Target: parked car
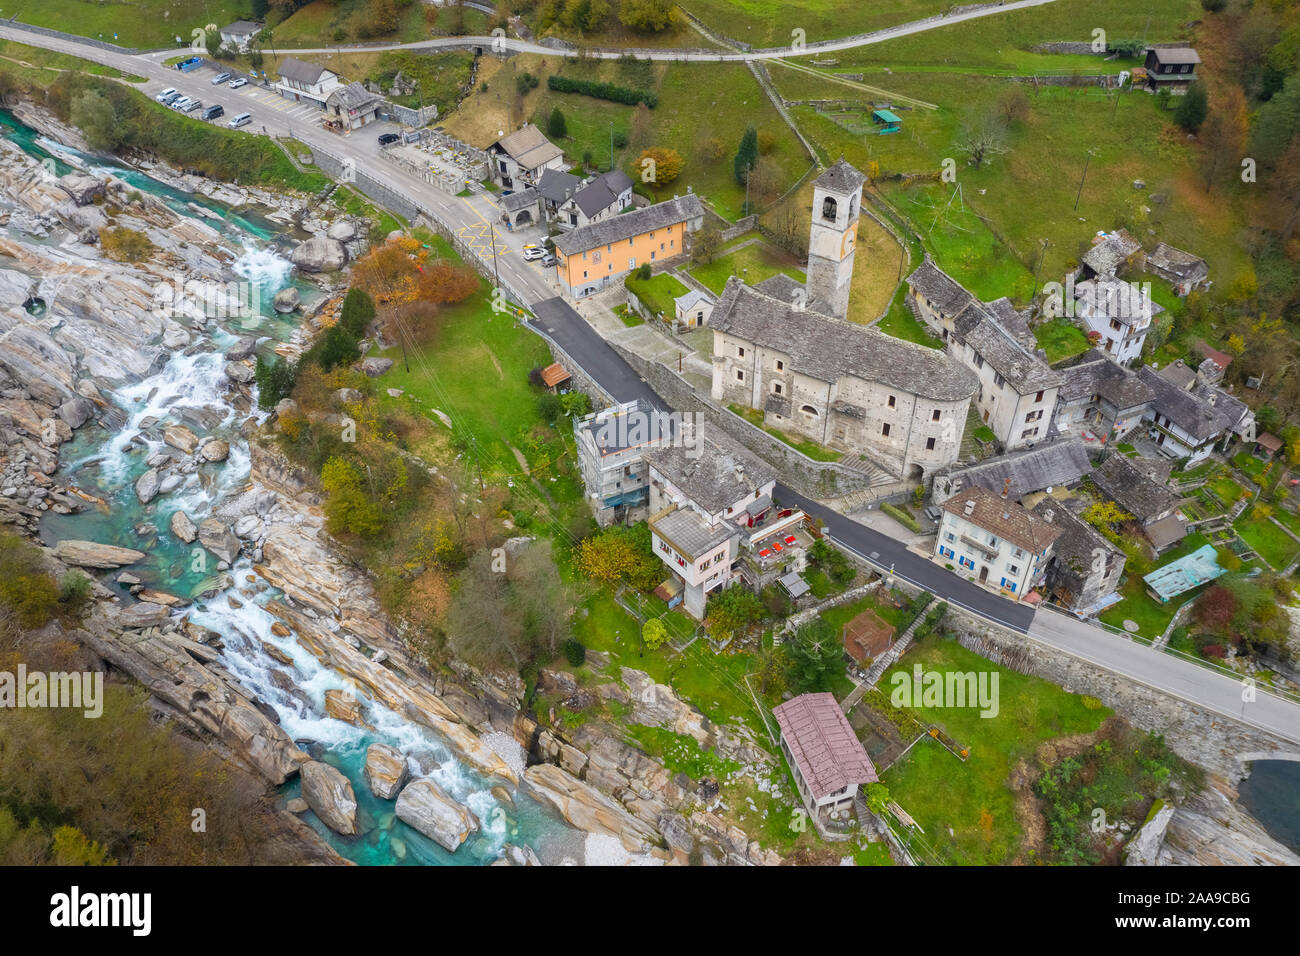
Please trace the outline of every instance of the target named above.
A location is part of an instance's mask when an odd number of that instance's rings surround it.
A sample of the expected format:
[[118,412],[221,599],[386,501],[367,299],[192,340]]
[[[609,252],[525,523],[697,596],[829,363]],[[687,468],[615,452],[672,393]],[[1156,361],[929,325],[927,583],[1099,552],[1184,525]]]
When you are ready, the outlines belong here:
[[184,97],[179,91],[174,90],[158,101],[167,106],[172,106],[178,101]]
[[541,260],[541,265],[545,268],[552,268],[558,265],[558,259],[553,253],[547,253]]
[[216,76],[210,81],[212,86],[219,85],[230,80],[233,74],[228,71],[223,71]]
[[224,114],[224,108],[218,104],[213,104],[202,111],[201,118],[206,121],[214,120],[220,117]]
[[203,106],[202,105],[201,101],[193,98],[189,103],[182,108],[184,112],[188,113]]
[[182,95],[172,100],[168,104],[169,106],[179,111],[183,111],[193,101],[190,97]]
[[233,129],[241,127],[251,122],[251,114],[246,112],[235,116],[229,121],[228,126]]
[[399,134],[393,133],[384,133],[379,135],[378,140],[379,145],[384,146],[398,142],[400,138]]
[[523,248],[522,253],[525,261],[532,261],[542,259],[546,254],[545,250],[540,246],[535,244],[526,244]]
[[237,89],[248,84],[247,78],[241,76],[230,81],[229,86],[232,89]]
[[156,95],[155,100],[160,103],[165,101],[178,92],[175,88],[167,88]]

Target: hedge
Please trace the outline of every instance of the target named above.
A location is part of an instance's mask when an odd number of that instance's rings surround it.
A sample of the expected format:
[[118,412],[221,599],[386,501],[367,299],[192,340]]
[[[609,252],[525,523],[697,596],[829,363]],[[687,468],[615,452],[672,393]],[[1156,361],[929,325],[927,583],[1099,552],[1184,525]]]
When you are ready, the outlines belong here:
[[610,83],[578,79],[553,74],[548,77],[548,87],[553,91],[578,93],[615,102],[633,105],[643,102],[651,109],[657,107],[657,96],[652,92],[625,87]]

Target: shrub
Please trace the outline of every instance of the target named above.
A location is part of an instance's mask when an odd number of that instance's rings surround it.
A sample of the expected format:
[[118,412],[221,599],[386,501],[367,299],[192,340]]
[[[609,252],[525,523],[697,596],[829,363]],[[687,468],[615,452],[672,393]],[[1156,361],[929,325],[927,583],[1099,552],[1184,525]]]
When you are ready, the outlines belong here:
[[373,300],[366,291],[358,287],[352,287],[348,291],[343,303],[338,324],[358,339],[364,336],[369,325],[375,316],[375,308]]
[[571,638],[564,643],[564,650],[565,658],[571,666],[578,667],[584,665],[586,658],[586,648],[580,641]]
[[652,278],[652,271],[649,263],[644,263],[636,270],[636,279],[645,281]]
[[567,137],[567,123],[563,113],[557,106],[552,111],[548,120],[547,127],[547,131],[549,136],[554,139],[561,139]]
[[258,389],[258,406],[264,411],[273,409],[279,402],[291,394],[296,380],[297,372],[297,364],[278,358],[269,362],[260,354],[256,360],[255,379]]
[[87,608],[92,596],[93,582],[89,576],[78,570],[71,570],[60,577],[58,583],[58,601],[68,613],[78,616]]
[[0,606],[5,606],[13,613],[18,624],[25,628],[41,627],[52,619],[59,607],[59,591],[52,576],[45,571],[39,549],[15,535],[0,533]]
[[145,233],[125,227],[101,228],[99,234],[102,248],[109,257],[120,262],[139,262],[149,258],[154,249],[153,244]]
[[659,100],[653,92],[620,86],[616,84],[581,79],[555,74],[548,76],[548,88],[558,92],[572,92],[633,106],[639,103],[644,103],[651,109],[655,108]]
[[659,618],[651,618],[643,624],[641,636],[645,647],[650,650],[657,650],[667,639],[667,628]]

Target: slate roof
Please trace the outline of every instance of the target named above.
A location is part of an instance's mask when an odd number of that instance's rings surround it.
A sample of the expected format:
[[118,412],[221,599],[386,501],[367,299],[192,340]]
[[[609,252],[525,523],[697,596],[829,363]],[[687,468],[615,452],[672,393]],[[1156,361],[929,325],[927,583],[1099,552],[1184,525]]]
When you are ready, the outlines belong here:
[[240,19],[225,27],[221,28],[220,33],[224,35],[241,36],[247,36],[259,33],[263,28],[263,24]]
[[353,81],[340,88],[333,91],[328,97],[327,104],[331,106],[337,105],[349,110],[358,110],[372,106],[381,101],[382,97],[369,91],[363,84],[357,81]]
[[847,787],[878,782],[878,775],[866,752],[832,694],[824,692],[800,695],[772,709],[784,740],[802,778],[814,801],[822,799]]
[[281,78],[301,83],[309,86],[316,84],[327,71],[326,67],[289,57],[281,62],[277,71]]
[[591,182],[577,190],[571,198],[586,217],[591,218],[616,203],[620,193],[631,187],[631,180],[620,171],[615,170],[594,178]]
[[500,201],[502,208],[508,212],[514,212],[534,204],[538,202],[539,195],[538,190],[531,186],[512,192],[508,195],[503,196]]
[[1153,391],[1152,409],[1199,442],[1209,440],[1234,427],[1241,421],[1244,404],[1218,389],[1201,389],[1185,390],[1168,381],[1148,366],[1144,366],[1136,373]]
[[1201,279],[1208,276],[1208,265],[1203,259],[1162,242],[1157,243],[1153,250],[1146,257],[1148,266],[1177,276],[1181,279]]
[[1064,381],[1062,374],[1052,369],[1045,360],[1029,349],[987,312],[982,304],[977,303],[967,307],[954,325],[954,333],[986,361],[1021,395],[1058,386]]
[[1150,47],[1150,51],[1155,53],[1158,62],[1165,64],[1198,64],[1202,61],[1195,49],[1187,46],[1177,47]]
[[1101,275],[1113,275],[1120,266],[1131,256],[1141,250],[1141,244],[1124,230],[1120,228],[1094,244],[1081,258],[1081,263],[1086,265],[1095,273]]
[[1093,472],[1093,480],[1103,492],[1144,525],[1160,517],[1174,508],[1177,500],[1173,494],[1165,485],[1154,480],[1124,454],[1114,453]]
[[809,298],[806,285],[783,273],[777,273],[767,279],[754,284],[753,288],[774,299],[793,304],[801,298],[804,300],[804,307],[827,316],[833,316],[833,311],[822,299],[815,297]]
[[556,238],[556,246],[564,255],[570,255],[628,239],[644,233],[703,217],[703,208],[697,195],[690,193],[684,196],[638,209],[634,211],[583,226]]
[[1076,313],[1084,316],[1097,315],[1115,319],[1125,325],[1134,325],[1165,311],[1164,307],[1155,302],[1138,284],[1112,278],[1097,278],[1075,283]]
[[960,496],[967,487],[980,486],[1000,496],[1009,478],[1008,497],[1014,501],[1028,494],[1051,487],[1067,487],[1075,484],[1093,470],[1082,439],[1068,438],[1038,445],[1033,448],[995,457],[966,468],[947,470],[956,496]]
[[1176,387],[1185,390],[1189,389],[1197,380],[1197,372],[1180,359],[1172,363],[1167,364],[1164,368],[1157,370],[1160,377]]
[[1063,370],[1063,383],[1059,394],[1062,400],[1068,402],[1087,402],[1095,395],[1105,400],[1118,409],[1137,408],[1151,401],[1156,393],[1135,374],[1104,357],[1099,351],[1092,350],[1083,357],[1087,360]]
[[865,181],[866,176],[851,165],[841,157],[837,162],[830,167],[814,181],[814,186],[841,193],[855,193],[860,189]]
[[955,316],[977,299],[973,295],[939,268],[927,257],[919,267],[907,277],[906,281],[911,289],[933,304],[936,310],[946,315]]
[[563,204],[581,185],[581,178],[565,171],[549,168],[544,170],[538,180],[537,189],[542,197],[557,204]]
[[1096,550],[1120,556],[1120,561],[1124,560],[1123,552],[1085,521],[1073,513],[1062,503],[1047,497],[1038,503],[1031,511],[1062,532],[1054,544],[1053,554],[1055,559],[1071,573],[1085,577],[1089,575],[1092,568]]
[[774,469],[720,430],[711,429],[708,434],[700,434],[700,445],[688,450],[680,441],[646,455],[647,462],[676,486],[703,510],[711,514],[723,512],[742,498],[749,497],[777,477]]
[[675,307],[682,311],[689,311],[701,302],[711,305],[715,302],[712,296],[700,290],[692,289],[685,294],[674,299]]
[[552,144],[536,126],[528,125],[500,139],[493,145],[508,154],[524,169],[535,169],[564,154],[561,148]]
[[[973,485],[962,490],[940,505],[941,509],[980,527],[1007,541],[1036,555],[1050,547],[1060,535],[1061,531],[1012,500],[978,485]],[[974,507],[968,515],[966,509],[971,502]]]
[[1036,352],[1038,348],[1037,341],[1029,327],[1027,316],[1028,312],[1017,311],[1007,297],[1002,297],[984,304],[987,310],[999,324],[1030,352]]
[[790,304],[761,293],[733,276],[729,280],[709,322],[714,329],[790,355],[794,372],[832,383],[849,374],[938,401],[957,401],[969,398],[978,389],[978,380],[972,372],[942,352],[889,336],[873,328],[867,328],[807,310],[798,310]]

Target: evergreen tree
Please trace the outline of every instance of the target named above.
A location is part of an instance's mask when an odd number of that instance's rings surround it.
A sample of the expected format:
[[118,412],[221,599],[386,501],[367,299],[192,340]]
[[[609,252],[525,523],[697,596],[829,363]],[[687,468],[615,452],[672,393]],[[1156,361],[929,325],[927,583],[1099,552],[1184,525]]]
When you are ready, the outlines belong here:
[[1184,129],[1193,133],[1199,130],[1206,118],[1208,111],[1208,98],[1203,82],[1195,82],[1190,85],[1187,91],[1181,98],[1175,112],[1175,121]]
[[550,137],[554,139],[561,139],[567,137],[567,124],[563,113],[557,105],[553,110],[549,118],[547,130]]
[[758,156],[757,134],[754,126],[749,126],[743,136],[734,161],[734,172],[737,182],[744,186],[749,172],[756,164]]

